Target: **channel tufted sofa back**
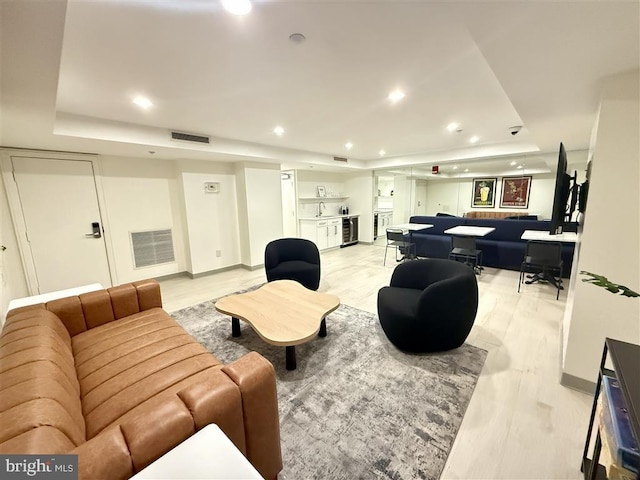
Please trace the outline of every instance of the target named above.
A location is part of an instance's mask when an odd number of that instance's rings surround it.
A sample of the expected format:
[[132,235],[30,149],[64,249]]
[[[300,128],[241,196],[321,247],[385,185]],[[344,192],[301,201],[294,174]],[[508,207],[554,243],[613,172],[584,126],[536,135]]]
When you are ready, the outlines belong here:
[[153,280],[147,280],[12,310],[0,335],[0,452],[22,454],[78,454],[80,479],[127,479],[209,423],[216,423],[265,478],[274,479],[282,467],[274,367],[254,351],[225,366],[193,338],[163,310],[159,285]]

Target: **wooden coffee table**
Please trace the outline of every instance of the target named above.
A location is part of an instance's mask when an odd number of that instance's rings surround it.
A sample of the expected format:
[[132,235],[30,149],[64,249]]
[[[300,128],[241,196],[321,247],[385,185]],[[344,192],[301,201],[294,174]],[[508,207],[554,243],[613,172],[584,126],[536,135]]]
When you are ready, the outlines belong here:
[[326,337],[326,316],[338,308],[340,304],[339,298],[333,295],[309,290],[294,280],[277,280],[266,284],[254,291],[225,297],[217,301],[215,305],[216,311],[232,316],[232,335],[236,337],[240,336],[240,328],[239,319],[246,321],[265,342],[273,345],[286,347],[286,368],[293,371],[296,367],[295,346],[306,342],[318,335],[322,337]]

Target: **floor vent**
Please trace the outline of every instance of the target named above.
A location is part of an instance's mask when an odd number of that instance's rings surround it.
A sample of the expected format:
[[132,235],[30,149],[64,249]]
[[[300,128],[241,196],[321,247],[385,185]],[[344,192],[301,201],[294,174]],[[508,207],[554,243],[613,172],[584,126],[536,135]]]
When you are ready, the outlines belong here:
[[335,156],[333,157],[334,161],[346,163],[348,162],[348,159],[344,157],[339,157]]
[[135,268],[138,268],[174,262],[175,258],[173,242],[171,229],[134,232],[130,232]]
[[206,136],[192,134],[180,132],[172,131],[171,134],[171,138],[174,140],[178,140],[206,144],[210,144],[210,137]]

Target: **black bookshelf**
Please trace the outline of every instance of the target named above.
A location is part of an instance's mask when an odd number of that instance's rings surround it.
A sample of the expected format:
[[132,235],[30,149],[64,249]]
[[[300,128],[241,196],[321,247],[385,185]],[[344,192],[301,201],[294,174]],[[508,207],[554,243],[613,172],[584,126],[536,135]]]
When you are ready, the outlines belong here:
[[[588,458],[590,447],[590,439],[595,422],[596,406],[602,384],[603,375],[617,378],[625,401],[636,443],[640,444],[640,346],[613,339],[606,338],[599,370],[593,405],[583,454],[581,470],[584,474],[585,480],[603,480],[607,479],[605,468],[598,463],[601,446],[600,432],[597,433],[592,453],[592,458]],[[613,370],[609,370],[605,366],[608,355],[613,363]]]

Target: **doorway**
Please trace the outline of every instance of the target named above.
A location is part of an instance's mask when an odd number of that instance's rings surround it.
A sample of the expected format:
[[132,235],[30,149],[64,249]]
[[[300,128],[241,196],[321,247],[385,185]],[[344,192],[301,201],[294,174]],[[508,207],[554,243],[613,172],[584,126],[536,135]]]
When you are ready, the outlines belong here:
[[109,287],[112,283],[103,218],[101,213],[96,174],[97,158],[78,155],[60,156],[56,155],[8,153],[3,155],[2,168],[8,198],[23,262],[29,293],[34,295],[96,283]]
[[295,182],[294,171],[281,172],[282,196],[283,224],[283,233],[284,237],[297,237],[296,205]]

